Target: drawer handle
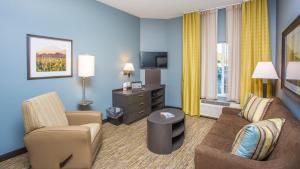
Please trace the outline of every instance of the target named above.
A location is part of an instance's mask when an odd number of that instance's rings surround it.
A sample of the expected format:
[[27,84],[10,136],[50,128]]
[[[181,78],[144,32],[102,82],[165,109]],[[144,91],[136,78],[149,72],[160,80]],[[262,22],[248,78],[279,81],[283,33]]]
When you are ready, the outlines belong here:
[[142,103],[138,104],[141,106],[144,105],[143,101]]
[[139,97],[143,97],[143,94],[140,94]]
[[140,114],[144,113],[144,111],[139,111],[141,112],[137,112]]

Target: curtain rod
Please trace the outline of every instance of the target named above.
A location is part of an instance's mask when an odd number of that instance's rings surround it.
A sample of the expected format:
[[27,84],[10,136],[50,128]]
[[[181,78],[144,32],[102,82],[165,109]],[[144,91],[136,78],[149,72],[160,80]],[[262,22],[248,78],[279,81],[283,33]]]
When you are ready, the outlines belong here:
[[243,3],[236,3],[234,4],[233,4],[222,6],[217,7],[208,9],[200,10],[200,12],[202,12],[215,9],[222,9],[230,6],[239,5]]
[[[185,14],[195,12],[199,12],[197,11],[202,12],[215,9],[220,9],[225,8],[229,6],[238,5],[243,3],[236,3],[234,4],[233,4],[222,6],[212,8],[201,10],[195,10],[184,13]],[[243,2],[246,1],[247,3],[247,0],[243,0]]]

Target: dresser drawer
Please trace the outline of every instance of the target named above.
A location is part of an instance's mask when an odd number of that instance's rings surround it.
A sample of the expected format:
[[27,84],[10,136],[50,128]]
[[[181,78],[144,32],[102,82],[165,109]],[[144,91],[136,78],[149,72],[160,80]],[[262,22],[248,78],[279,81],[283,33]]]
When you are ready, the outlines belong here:
[[134,94],[129,97],[128,98],[128,104],[138,104],[142,102],[145,102],[150,97],[150,93],[148,92],[142,92],[140,93]]
[[143,91],[129,95],[123,95],[113,94],[113,98],[112,96],[113,102],[113,106],[121,107],[125,107],[130,106],[134,104],[138,104],[142,103],[146,104],[150,104],[150,92],[146,91]]
[[[124,112],[123,119],[124,124],[129,124],[145,117],[149,115],[153,108],[157,108],[164,107],[164,87],[154,88],[149,87],[139,91],[134,90],[122,91],[124,90],[120,89],[113,90],[112,94],[112,98],[113,106],[122,108]],[[160,106],[156,106],[160,104],[162,105]],[[154,101],[158,101],[156,102],[154,104]]]

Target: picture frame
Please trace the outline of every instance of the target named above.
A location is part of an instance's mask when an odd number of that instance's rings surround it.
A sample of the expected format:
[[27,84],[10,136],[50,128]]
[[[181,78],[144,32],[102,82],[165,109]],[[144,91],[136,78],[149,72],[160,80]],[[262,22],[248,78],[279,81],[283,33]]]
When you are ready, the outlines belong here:
[[138,90],[142,89],[142,82],[140,81],[135,81],[131,83],[131,86],[132,90]]
[[27,80],[43,79],[56,78],[64,78],[73,76],[73,47],[72,40],[59,38],[50,37],[37,35],[27,34]]
[[282,33],[282,51],[281,78],[281,88],[282,88],[290,93],[291,93],[297,97],[300,98],[300,79],[297,78],[295,79],[291,77],[291,67],[300,67],[300,14]]

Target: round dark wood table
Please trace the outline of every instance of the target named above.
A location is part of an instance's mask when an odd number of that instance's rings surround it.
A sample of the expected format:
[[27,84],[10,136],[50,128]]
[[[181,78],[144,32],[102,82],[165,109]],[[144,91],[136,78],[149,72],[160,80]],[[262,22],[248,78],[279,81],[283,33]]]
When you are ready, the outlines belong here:
[[[170,154],[171,152],[180,148],[183,143],[184,139],[185,121],[184,111],[183,113],[180,109],[167,108],[163,109],[152,112],[148,117],[147,122],[147,146],[149,150],[157,154]],[[166,119],[162,114],[161,116],[161,112],[168,112],[174,115],[175,116],[168,119]]]

